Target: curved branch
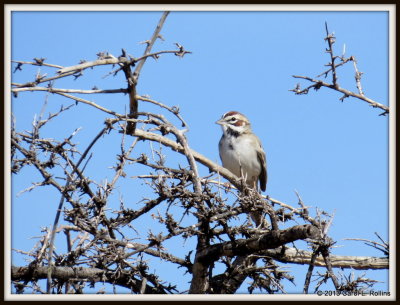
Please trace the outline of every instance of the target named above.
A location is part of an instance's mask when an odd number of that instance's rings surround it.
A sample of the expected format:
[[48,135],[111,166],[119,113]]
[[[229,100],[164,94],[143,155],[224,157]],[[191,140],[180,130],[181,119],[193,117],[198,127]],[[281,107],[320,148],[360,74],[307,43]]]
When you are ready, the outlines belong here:
[[[237,177],[228,170],[220,166],[212,161],[201,154],[191,149],[189,149],[195,160],[209,168],[209,170],[218,173],[225,178],[231,182],[234,186],[240,190],[243,188],[242,184],[239,178]],[[172,140],[157,134],[137,129],[133,135],[143,139],[145,139],[157,142],[169,147],[175,151],[180,153],[185,154],[185,150],[182,145]],[[112,123],[116,121],[111,120],[111,121],[107,120],[106,123]]]
[[82,103],[87,104],[91,106],[109,114],[114,115],[118,117],[122,117],[122,115],[120,115],[113,111],[103,107],[95,103],[78,97],[68,94],[60,92],[53,92],[55,93]]

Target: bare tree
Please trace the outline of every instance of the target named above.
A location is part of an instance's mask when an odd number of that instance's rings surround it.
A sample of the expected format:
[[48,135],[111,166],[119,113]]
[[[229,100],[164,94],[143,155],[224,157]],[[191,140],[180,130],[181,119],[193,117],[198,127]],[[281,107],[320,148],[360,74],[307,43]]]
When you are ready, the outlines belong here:
[[[250,279],[249,292],[285,293],[284,280],[294,281],[293,277],[280,263],[309,265],[303,291],[308,294],[312,275],[319,278],[315,291],[324,283],[331,281],[337,291],[357,291],[370,288],[375,280],[353,275],[353,270],[388,269],[388,245],[385,241],[367,243],[384,252],[382,257],[335,256],[330,253],[334,242],[327,234],[334,217],[320,210],[313,214],[298,195],[298,206],[293,206],[248,189],[242,180],[206,157],[190,148],[187,133],[189,126],[180,113],[180,109],[141,95],[137,91],[140,73],[147,59],[171,53],[179,57],[192,53],[176,42],[177,49],[152,52],[152,48],[157,39],[162,38],[160,33],[167,16],[167,11],[162,16],[142,56],[133,58],[124,49],[119,57],[106,52],[97,53],[98,58],[67,67],[48,63],[42,58],[36,58],[32,61],[14,61],[16,73],[28,64],[57,70],[50,76],[38,73],[33,81],[11,84],[15,99],[24,91],[43,91],[47,93],[43,111],[34,121],[30,131],[21,131],[13,124],[11,132],[12,174],[19,175],[26,166],[34,167],[41,178],[24,191],[31,191],[39,187],[51,186],[60,194],[59,202],[54,203],[55,217],[53,227],[44,229],[39,241],[30,251],[13,249],[31,259],[27,266],[11,266],[12,280],[17,293],[24,293],[27,287],[38,293],[83,293],[85,287],[94,288],[96,283],[105,283],[130,289],[132,293],[142,294],[191,293],[227,294],[237,292],[246,279]],[[82,131],[78,127],[66,138],[47,138],[42,135],[43,128],[62,118],[64,114],[73,110],[80,104],[86,104],[95,112],[103,112],[108,116],[84,149],[80,149],[74,138]],[[55,88],[54,81],[65,78],[82,78],[86,70],[105,65],[111,67],[110,75],[124,74],[128,87],[121,89],[73,89]],[[333,52],[333,35],[327,35],[327,40],[331,57],[330,67],[323,75],[334,75],[332,84],[306,77],[295,76],[312,81],[312,85],[302,90],[298,86],[294,91],[298,94],[307,93],[309,89],[324,86],[365,101],[390,113],[388,108],[365,97],[362,91],[360,79],[356,77],[359,93],[351,93],[337,84],[336,68],[352,60],[358,76],[355,58],[334,57]],[[115,156],[113,179],[99,180],[86,168],[96,156],[96,145],[110,135],[120,140],[120,151]],[[152,261],[175,265],[190,275],[190,289],[183,290],[174,283],[174,278],[162,278],[149,267]],[[129,102],[129,113],[123,114],[88,99],[82,98],[76,95],[127,94]],[[122,196],[115,202],[115,195],[122,192],[122,181],[128,179],[135,190],[137,203],[127,202]],[[67,105],[61,105],[59,111],[45,116],[45,106],[52,95],[65,96]],[[248,215],[255,211],[262,212],[268,221],[264,227],[255,227]],[[151,103],[158,109],[153,112],[140,112],[140,103]],[[167,241],[183,247],[184,255],[179,255],[180,251],[166,247]],[[299,249],[294,243],[300,240],[305,241],[309,249]],[[210,172],[205,177],[199,174],[199,166],[207,168]],[[352,269],[350,274],[335,272],[335,268]],[[315,274],[314,267],[323,267],[327,272]],[[38,282],[43,279],[47,281],[46,292]],[[187,240],[195,240],[196,247],[185,245]],[[67,251],[55,251],[65,242]],[[172,156],[183,156],[174,162]],[[136,172],[135,176],[127,177],[129,172]],[[152,196],[143,197],[149,190]],[[338,58],[342,61],[338,64],[334,62]],[[146,223],[146,228],[137,229]],[[220,182],[225,178],[229,183]]]

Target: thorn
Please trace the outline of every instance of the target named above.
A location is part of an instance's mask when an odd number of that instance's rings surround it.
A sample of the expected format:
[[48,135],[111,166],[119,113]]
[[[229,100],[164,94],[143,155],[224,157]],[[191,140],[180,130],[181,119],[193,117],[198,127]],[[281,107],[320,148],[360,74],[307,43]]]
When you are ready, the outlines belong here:
[[33,59],[38,65],[42,65],[44,62],[46,58],[35,58]]
[[145,44],[149,45],[150,44],[150,40],[146,40],[138,43],[139,44]]
[[339,99],[342,103],[344,100],[344,99],[349,97],[349,95],[345,94]]
[[98,57],[98,59],[103,59],[108,56],[108,52],[104,51],[102,52],[100,52],[96,54]]
[[18,63],[13,72],[14,73],[18,70],[22,71],[22,68],[21,68],[23,64],[22,63]]

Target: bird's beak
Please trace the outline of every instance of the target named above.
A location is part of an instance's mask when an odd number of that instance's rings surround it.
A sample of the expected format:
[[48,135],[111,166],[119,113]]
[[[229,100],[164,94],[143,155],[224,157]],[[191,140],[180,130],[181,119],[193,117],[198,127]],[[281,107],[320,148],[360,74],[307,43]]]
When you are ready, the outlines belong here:
[[221,119],[215,122],[215,123],[220,125],[224,125],[224,121]]

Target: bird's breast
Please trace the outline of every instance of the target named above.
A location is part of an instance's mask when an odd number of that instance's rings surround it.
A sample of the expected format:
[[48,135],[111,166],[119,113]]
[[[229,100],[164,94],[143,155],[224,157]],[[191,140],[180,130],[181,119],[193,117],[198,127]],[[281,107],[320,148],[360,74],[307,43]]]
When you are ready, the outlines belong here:
[[250,140],[245,137],[238,137],[236,138],[225,138],[221,139],[220,144],[220,153],[223,166],[239,177],[241,176],[241,172],[249,178],[259,175],[261,171],[261,167],[258,160],[257,156],[257,152],[253,144]]

